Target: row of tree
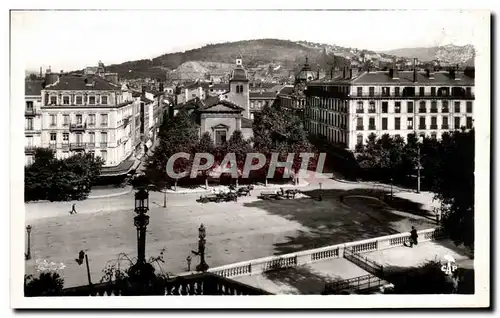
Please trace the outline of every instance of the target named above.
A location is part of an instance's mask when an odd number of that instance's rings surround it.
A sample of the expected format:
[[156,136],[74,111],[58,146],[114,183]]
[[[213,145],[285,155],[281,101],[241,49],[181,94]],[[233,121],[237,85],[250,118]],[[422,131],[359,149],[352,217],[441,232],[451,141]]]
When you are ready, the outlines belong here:
[[440,140],[425,137],[420,144],[415,134],[410,134],[406,143],[400,136],[392,137],[386,134],[378,138],[373,134],[369,136],[365,145],[356,147],[356,157],[360,166],[365,170],[370,178],[385,181],[391,178],[396,182],[404,182],[408,180],[415,180],[416,167],[421,166],[422,185],[435,194],[435,198],[441,203],[442,224],[452,239],[473,248],[474,238],[474,164],[475,146],[474,139],[475,133],[473,129],[468,131],[464,130],[443,134]]
[[[206,181],[214,169],[224,169],[228,166],[220,167],[227,153],[234,153],[238,172],[240,175],[243,170],[248,153],[261,153],[267,158],[264,166],[258,170],[252,171],[247,180],[258,180],[266,182],[272,153],[279,153],[278,161],[285,162],[289,153],[294,154],[291,174],[298,172],[302,163],[301,152],[312,152],[313,148],[309,142],[300,120],[294,116],[282,111],[278,108],[265,107],[253,122],[253,131],[254,137],[250,139],[245,139],[241,131],[235,131],[225,143],[215,146],[210,134],[206,133],[199,137],[198,128],[192,119],[192,114],[188,112],[179,112],[172,120],[166,117],[160,130],[160,142],[153,154],[147,161],[146,170],[146,177],[158,187],[163,188],[169,184],[181,181],[187,181],[189,177],[180,180],[171,178],[166,172],[166,165],[169,158],[176,153],[184,152],[192,155],[190,159],[176,159],[174,166],[174,172],[179,173],[186,171],[190,173],[195,153],[211,153],[215,162],[198,176]],[[281,179],[285,173],[284,168],[277,168],[273,179]],[[308,169],[315,169],[318,156],[310,159]],[[206,160],[202,158],[201,165],[205,164]],[[257,158],[251,163],[256,164]]]
[[92,183],[100,174],[103,162],[100,157],[95,158],[90,154],[79,154],[63,159],[59,159],[55,158],[53,150],[44,148],[40,148],[35,151],[33,163],[25,167],[25,201],[41,200],[60,201],[85,199],[90,192]]

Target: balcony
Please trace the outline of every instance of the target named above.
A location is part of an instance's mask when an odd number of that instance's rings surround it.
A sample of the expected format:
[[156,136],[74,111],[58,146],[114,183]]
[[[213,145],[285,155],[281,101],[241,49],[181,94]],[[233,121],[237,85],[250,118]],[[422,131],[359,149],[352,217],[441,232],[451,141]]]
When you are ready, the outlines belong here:
[[87,149],[94,149],[95,147],[95,142],[91,142],[87,143]]
[[430,129],[438,129],[437,126],[437,124],[433,124],[435,125],[431,124],[430,127]]
[[377,111],[374,109],[370,109],[369,108],[368,113],[374,113]]
[[356,130],[364,130],[364,126],[356,126]]
[[91,122],[93,121],[87,123],[88,128],[89,127],[95,127],[96,126],[95,121]]
[[420,130],[426,130],[426,128],[427,130],[426,125],[419,125],[418,128]]
[[36,146],[28,145],[30,146],[25,146],[25,153],[28,154],[33,154],[35,151],[37,147]]
[[357,94],[349,96],[354,99],[368,99],[372,98],[383,99],[475,99],[475,94],[469,94],[438,94],[426,93],[422,95],[415,93],[416,94],[406,93],[398,93],[400,94],[394,93],[389,94],[377,93],[372,94],[366,93],[361,94]]
[[69,147],[70,150],[73,151],[85,150],[86,146],[86,143],[80,142],[76,142],[78,143],[71,143]]
[[368,128],[368,130],[376,130],[376,129],[375,125],[369,125]]
[[442,129],[449,129],[449,125],[447,124],[442,124],[441,130]]
[[426,108],[419,108],[418,111],[420,113],[426,113]]
[[57,144],[55,142],[51,142],[50,144],[49,142],[49,148],[52,149],[56,149],[57,148]]
[[62,145],[62,149],[66,151],[69,150],[70,146],[71,145],[67,142],[63,142]]
[[100,142],[100,148],[107,148],[108,147],[108,143],[106,142]]
[[86,123],[71,123],[70,126],[70,132],[84,132],[87,126]]
[[413,130],[413,125],[408,125],[407,128],[409,130]]
[[[270,293],[258,288],[236,281],[210,273],[203,273],[184,276],[180,276],[168,279],[162,282],[158,287],[140,294],[142,295],[177,296],[214,295],[273,295]],[[90,286],[87,285],[63,289],[60,296],[130,296],[137,295],[137,292],[126,288],[126,284],[105,283],[101,283]]]
[[25,116],[35,116],[40,114],[40,112],[39,112],[35,109],[25,109]]
[[108,127],[108,122],[101,122],[100,125],[100,127]]
[[441,111],[443,113],[449,113],[449,108],[446,107],[446,108],[443,107]]
[[438,113],[438,111],[437,106],[436,108],[432,108],[430,109],[430,113]]
[[357,108],[356,113],[364,113],[364,109],[358,109]]

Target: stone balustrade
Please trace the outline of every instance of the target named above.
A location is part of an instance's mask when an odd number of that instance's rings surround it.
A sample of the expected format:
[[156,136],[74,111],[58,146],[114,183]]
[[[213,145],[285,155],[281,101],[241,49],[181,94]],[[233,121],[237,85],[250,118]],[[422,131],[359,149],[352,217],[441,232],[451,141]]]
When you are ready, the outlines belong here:
[[[343,258],[345,249],[349,248],[352,253],[362,253],[402,246],[410,237],[410,233],[406,232],[364,240],[335,245],[276,256],[271,256],[222,266],[210,269],[209,272],[226,278],[240,276],[258,274],[271,270],[300,266],[315,262],[333,258]],[[423,242],[435,240],[441,237],[442,231],[439,229],[429,229],[416,232],[419,234],[419,242]]]

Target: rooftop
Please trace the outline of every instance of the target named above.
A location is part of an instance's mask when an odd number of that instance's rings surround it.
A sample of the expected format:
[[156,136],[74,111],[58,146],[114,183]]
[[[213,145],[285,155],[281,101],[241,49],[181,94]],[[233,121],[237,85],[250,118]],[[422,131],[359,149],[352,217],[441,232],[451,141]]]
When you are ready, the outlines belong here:
[[44,81],[45,80],[25,80],[25,95],[28,96],[41,96],[42,85]]
[[89,90],[95,91],[96,90],[108,90],[121,91],[121,85],[116,85],[98,76],[87,76],[65,75],[61,75],[55,83],[46,86],[45,89],[48,90],[78,90],[82,91]]
[[250,92],[249,94],[249,98],[252,99],[256,99],[260,98],[267,99],[273,98],[273,99],[277,96],[276,92],[270,91],[266,92]]

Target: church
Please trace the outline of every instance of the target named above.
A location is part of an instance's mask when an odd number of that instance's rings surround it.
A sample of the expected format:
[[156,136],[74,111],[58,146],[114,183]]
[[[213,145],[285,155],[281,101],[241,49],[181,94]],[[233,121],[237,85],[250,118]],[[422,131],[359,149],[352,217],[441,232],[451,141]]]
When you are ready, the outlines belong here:
[[243,66],[241,58],[237,58],[235,69],[232,70],[229,81],[229,90],[219,95],[202,99],[198,97],[188,101],[175,107],[175,113],[181,110],[189,111],[193,120],[199,128],[199,132],[200,136],[208,132],[211,136],[215,146],[221,145],[230,138],[234,131],[240,130],[245,139],[253,137],[252,124],[249,102],[249,83],[248,74]]

